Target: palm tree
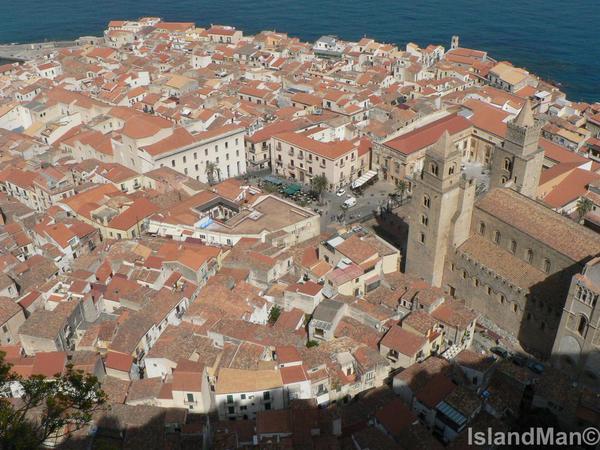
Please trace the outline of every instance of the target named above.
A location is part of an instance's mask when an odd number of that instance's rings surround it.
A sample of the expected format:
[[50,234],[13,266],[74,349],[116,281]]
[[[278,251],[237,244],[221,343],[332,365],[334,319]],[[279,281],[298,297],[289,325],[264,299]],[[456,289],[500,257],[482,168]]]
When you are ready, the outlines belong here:
[[311,188],[319,197],[319,203],[322,203],[322,193],[326,190],[328,183],[327,177],[323,174],[321,175],[317,175],[311,179]]
[[214,184],[215,179],[214,178],[215,172],[218,170],[216,164],[210,161],[206,162],[205,173],[207,175],[207,179],[209,184],[210,185]]
[[406,181],[402,180],[400,180],[397,185],[396,187],[396,191],[399,196],[400,196],[400,204],[402,204],[407,188],[408,187]]
[[578,201],[577,204],[576,209],[578,216],[579,222],[581,222],[587,213],[589,213],[593,208],[593,203],[589,198],[585,197],[581,197]]

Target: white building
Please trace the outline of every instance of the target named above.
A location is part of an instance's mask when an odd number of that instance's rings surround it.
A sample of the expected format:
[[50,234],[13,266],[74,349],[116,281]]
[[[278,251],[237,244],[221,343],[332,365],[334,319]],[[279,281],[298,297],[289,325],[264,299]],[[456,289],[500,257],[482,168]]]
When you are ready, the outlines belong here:
[[284,396],[282,379],[279,370],[250,370],[223,368],[219,371],[215,391],[215,400],[220,420],[233,419],[255,419],[257,411],[280,409],[284,408]]

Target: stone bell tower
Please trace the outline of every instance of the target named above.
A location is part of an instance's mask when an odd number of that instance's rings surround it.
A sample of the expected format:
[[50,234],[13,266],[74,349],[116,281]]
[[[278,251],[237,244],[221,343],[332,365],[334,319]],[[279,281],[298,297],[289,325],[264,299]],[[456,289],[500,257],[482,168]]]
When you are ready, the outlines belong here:
[[528,99],[518,115],[507,124],[507,131],[506,138],[502,145],[498,145],[494,148],[491,171],[491,187],[509,187],[531,198],[536,198],[543,161],[544,152],[539,146],[539,141],[542,124],[534,119],[531,103]]
[[444,266],[448,249],[453,246],[458,246],[468,238],[475,193],[475,183],[462,177],[460,169],[462,153],[451,140],[449,133],[445,131],[438,141],[426,151],[424,166],[419,179],[415,181],[412,198],[407,249],[406,271],[423,279],[434,286],[441,287],[443,280]]

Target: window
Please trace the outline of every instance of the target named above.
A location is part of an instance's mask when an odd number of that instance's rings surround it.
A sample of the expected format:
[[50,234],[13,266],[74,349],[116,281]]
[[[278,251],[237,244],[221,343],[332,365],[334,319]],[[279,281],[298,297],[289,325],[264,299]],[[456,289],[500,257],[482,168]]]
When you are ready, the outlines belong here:
[[505,296],[502,294],[499,295],[499,300],[501,304],[504,304],[505,300]]
[[579,321],[578,327],[577,330],[580,335],[583,336],[585,332],[587,325],[587,318],[583,315],[581,315]]
[[501,237],[500,232],[496,230],[497,231],[494,231],[493,239],[494,243],[499,244]]
[[431,163],[430,166],[430,171],[432,174],[437,176],[438,174],[438,168],[437,164],[433,163]]
[[241,398],[242,400],[246,399],[246,394],[241,394]]
[[518,308],[517,304],[513,304],[513,312],[517,313],[518,309]]
[[479,234],[484,235],[486,227],[486,226],[484,222],[480,222],[479,225]]
[[478,287],[480,283],[478,278],[474,278],[473,281],[473,285],[476,287]]
[[492,293],[492,288],[489,286],[487,286],[487,295],[491,295]]
[[506,184],[507,182],[507,178],[504,176],[502,176],[501,179],[501,184]]
[[420,234],[419,232],[419,242],[423,244],[425,243],[425,234],[421,232]]
[[265,403],[264,405],[264,409],[267,410],[271,410],[271,403]]
[[175,160],[173,160],[171,161],[172,167],[175,167]]
[[186,161],[186,156],[183,156],[183,162],[185,165]]
[[423,197],[423,206],[425,206],[427,208],[431,207],[430,206],[430,198],[429,196],[425,194]]
[[198,159],[197,158],[197,152],[194,152],[193,155],[194,160]]
[[514,254],[516,252],[517,244],[515,240],[511,240],[510,245],[510,251]]
[[421,223],[422,225],[427,226],[428,224],[428,217],[425,215],[421,215]]
[[448,174],[450,175],[454,174],[455,170],[455,164],[453,164],[449,167]]
[[549,260],[548,259],[544,259],[543,269],[545,273],[549,273],[551,268],[551,264]]
[[526,253],[526,260],[528,263],[532,263],[533,257],[533,253],[532,249],[528,249]]
[[194,397],[192,393],[187,393],[187,401],[190,402],[194,402]]
[[270,393],[269,391],[265,391],[264,393],[263,391],[263,399],[266,400],[270,400]]
[[233,395],[227,395],[227,403],[233,403]]
[[235,414],[235,408],[233,406],[229,406],[231,407],[228,407],[228,413],[231,414]]
[[510,159],[509,158],[505,158],[504,163],[504,170],[510,171],[512,167],[512,163]]

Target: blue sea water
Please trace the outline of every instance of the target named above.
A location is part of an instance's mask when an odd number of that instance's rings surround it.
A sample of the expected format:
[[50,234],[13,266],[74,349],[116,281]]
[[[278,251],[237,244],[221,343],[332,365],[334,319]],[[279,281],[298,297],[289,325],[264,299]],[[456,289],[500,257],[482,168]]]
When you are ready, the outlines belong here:
[[381,41],[403,45],[410,41],[420,44],[439,43],[448,46],[452,34],[460,35],[461,46],[484,49],[495,59],[506,59],[562,86],[572,100],[600,101],[600,38],[597,30],[600,23],[600,0],[377,0],[278,0],[38,0],[0,0],[0,42],[27,42],[73,38],[82,35],[100,35],[110,19],[133,19],[143,16],[157,16],[174,21],[195,21],[199,27],[212,23],[231,24],[251,34],[264,29],[281,31],[311,41],[324,34],[334,34],[345,39],[355,40],[365,35]]

